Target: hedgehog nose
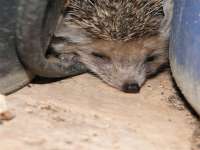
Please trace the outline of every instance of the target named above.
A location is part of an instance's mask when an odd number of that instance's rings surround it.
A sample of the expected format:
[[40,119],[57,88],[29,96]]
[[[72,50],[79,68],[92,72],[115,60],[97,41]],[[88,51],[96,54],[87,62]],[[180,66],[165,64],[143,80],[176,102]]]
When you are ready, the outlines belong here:
[[131,83],[127,83],[123,85],[123,91],[127,93],[138,93],[140,90],[140,88],[138,84],[137,83],[133,83],[129,84]]

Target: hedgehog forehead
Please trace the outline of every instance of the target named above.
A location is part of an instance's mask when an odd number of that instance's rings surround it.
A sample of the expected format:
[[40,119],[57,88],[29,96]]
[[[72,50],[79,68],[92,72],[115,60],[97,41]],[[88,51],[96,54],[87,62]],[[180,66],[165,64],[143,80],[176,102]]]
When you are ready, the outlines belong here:
[[109,40],[127,40],[139,37],[158,34],[161,21],[163,17],[162,0],[94,0],[96,1],[90,0],[72,0],[69,6],[70,10],[66,19],[66,21],[70,21],[76,23],[96,37]]
[[[97,40],[93,42],[87,49],[87,46],[86,48],[88,52],[88,49],[89,48],[91,52],[93,52],[107,56],[115,60],[123,61],[124,60],[129,60],[127,61],[134,60],[144,59],[144,57],[153,51],[148,45],[145,47],[144,47],[146,42],[145,41],[147,40],[143,40],[141,39],[139,40],[135,40],[124,42],[126,41],[115,41],[101,40]],[[150,42],[150,40],[147,41]],[[152,45],[151,43],[150,45]]]

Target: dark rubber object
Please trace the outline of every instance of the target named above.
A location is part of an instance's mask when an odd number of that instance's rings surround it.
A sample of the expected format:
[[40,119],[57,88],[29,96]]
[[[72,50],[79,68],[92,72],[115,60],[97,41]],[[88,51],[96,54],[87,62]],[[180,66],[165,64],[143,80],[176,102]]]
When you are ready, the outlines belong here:
[[61,57],[49,60],[45,57],[48,46],[56,26],[59,17],[63,8],[64,0],[0,0],[0,6],[1,10],[0,17],[0,94],[8,94],[15,91],[29,83],[35,75],[38,75],[46,77],[62,77],[76,75],[82,73],[86,71],[85,67],[77,61],[72,62],[65,58]]
[[37,75],[45,77],[61,77],[77,75],[86,71],[85,66],[78,62],[72,65],[67,63],[61,59],[57,59],[53,61],[49,60],[45,57],[49,42],[52,36],[57,24],[60,15],[64,5],[64,0],[20,0],[17,24],[17,35],[18,41],[17,39],[18,53],[20,58],[24,65],[32,72]]
[[0,17],[0,93],[3,94],[8,94],[22,87],[28,83],[32,79],[32,75],[26,71],[25,70],[23,66],[21,64],[18,58],[16,53],[15,32],[16,28],[15,27],[16,23],[16,19],[17,5],[18,5],[17,0],[0,0],[0,6],[1,10]]

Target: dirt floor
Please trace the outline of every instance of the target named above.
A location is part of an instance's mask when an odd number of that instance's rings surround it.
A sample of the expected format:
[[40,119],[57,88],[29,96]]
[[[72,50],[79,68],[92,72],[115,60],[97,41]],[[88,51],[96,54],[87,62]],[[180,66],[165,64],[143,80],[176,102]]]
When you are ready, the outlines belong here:
[[196,119],[184,105],[181,99],[177,96],[172,84],[170,75],[167,73],[163,73],[157,77],[148,81],[142,89],[140,94],[126,94],[110,87],[103,83],[97,78],[91,75],[86,74],[56,82],[44,84],[31,84],[23,89],[7,97],[9,106],[16,115],[15,119],[8,122],[4,122],[0,127],[0,150],[190,150],[193,133],[196,127]]

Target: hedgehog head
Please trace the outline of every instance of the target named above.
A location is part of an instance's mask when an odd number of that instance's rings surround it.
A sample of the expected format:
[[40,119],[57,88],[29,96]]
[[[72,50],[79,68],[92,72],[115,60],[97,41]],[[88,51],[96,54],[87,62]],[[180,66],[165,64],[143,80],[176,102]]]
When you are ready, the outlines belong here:
[[88,68],[102,79],[106,83],[124,92],[133,93],[139,92],[140,88],[145,82],[147,78],[157,73],[161,68],[167,64],[168,54],[167,55],[168,43],[168,33],[165,33],[167,21],[164,14],[161,0],[95,0],[97,1],[89,0],[73,0],[67,8],[65,18],[55,34],[58,37],[62,37],[62,42],[51,44],[54,48],[63,52],[74,52],[80,56],[80,62],[84,63]]

